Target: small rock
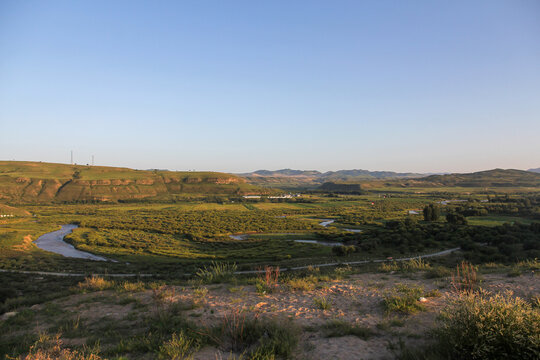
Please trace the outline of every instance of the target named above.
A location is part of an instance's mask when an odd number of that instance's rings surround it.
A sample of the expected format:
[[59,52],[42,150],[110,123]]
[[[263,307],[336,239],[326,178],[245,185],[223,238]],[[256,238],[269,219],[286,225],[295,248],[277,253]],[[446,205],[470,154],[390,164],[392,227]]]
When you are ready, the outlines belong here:
[[427,302],[428,300],[424,297],[420,297],[419,300],[421,302]]
[[264,305],[268,305],[267,304],[266,302],[261,302],[257,304],[256,303],[255,308],[258,309],[264,306]]
[[14,316],[17,315],[17,312],[7,312],[3,314],[0,318],[0,320],[5,320],[9,319],[9,318]]

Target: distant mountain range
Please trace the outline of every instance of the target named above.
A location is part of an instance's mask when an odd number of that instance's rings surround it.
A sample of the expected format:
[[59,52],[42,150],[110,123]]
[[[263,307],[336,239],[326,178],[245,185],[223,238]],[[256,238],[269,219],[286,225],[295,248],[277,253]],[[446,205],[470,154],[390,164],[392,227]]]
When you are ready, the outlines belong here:
[[283,169],[274,171],[260,170],[245,174],[238,174],[252,184],[270,187],[289,188],[317,188],[326,183],[332,183],[332,185],[361,183],[364,188],[380,185],[381,181],[404,187],[426,186],[431,187],[443,186],[474,187],[540,187],[540,169],[531,169],[527,171],[510,169],[496,169],[471,173],[457,174],[433,174],[411,173],[400,173],[389,171],[371,171],[358,169],[321,172],[314,170],[304,170]]
[[328,180],[340,181],[359,180],[369,180],[395,178],[417,178],[427,176],[432,174],[410,173],[400,173],[389,171],[372,171],[360,169],[346,170],[330,171],[322,173],[322,172],[315,170],[304,170],[282,169],[280,170],[259,170],[249,173],[237,174],[243,177],[249,178],[264,177],[278,177],[301,178],[309,178],[318,182],[324,182]]

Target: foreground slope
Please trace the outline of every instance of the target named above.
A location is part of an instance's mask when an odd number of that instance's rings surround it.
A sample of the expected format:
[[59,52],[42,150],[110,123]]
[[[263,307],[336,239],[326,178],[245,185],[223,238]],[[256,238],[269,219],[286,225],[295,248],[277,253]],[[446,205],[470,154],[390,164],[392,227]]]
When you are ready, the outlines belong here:
[[170,199],[183,194],[238,194],[259,193],[260,189],[246,183],[244,179],[234,175],[214,172],[195,172],[151,171],[114,167],[73,165],[33,162],[0,161],[0,201],[7,201],[17,203],[34,203],[88,201],[109,201],[147,199]]

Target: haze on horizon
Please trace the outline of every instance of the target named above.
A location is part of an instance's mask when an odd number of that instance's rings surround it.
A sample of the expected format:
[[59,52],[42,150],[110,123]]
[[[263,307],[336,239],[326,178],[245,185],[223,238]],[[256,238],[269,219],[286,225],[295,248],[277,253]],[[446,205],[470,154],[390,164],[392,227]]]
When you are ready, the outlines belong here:
[[426,1],[294,1],[253,2],[249,1],[162,2],[136,1],[5,1],[0,2],[0,159],[69,163],[71,149],[75,154],[75,163],[86,164],[95,154],[96,164],[144,169],[150,168],[211,170],[237,173],[288,168],[325,171],[344,169],[387,170],[401,172],[466,172],[499,168],[529,169],[540,165],[540,1],[510,1],[499,0],[438,2]]

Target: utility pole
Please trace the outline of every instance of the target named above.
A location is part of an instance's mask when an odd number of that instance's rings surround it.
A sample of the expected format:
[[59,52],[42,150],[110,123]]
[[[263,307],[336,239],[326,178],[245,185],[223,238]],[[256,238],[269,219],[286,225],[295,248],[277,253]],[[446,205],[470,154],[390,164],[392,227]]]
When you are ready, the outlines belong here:
[[73,165],[73,150],[71,150],[71,165]]

